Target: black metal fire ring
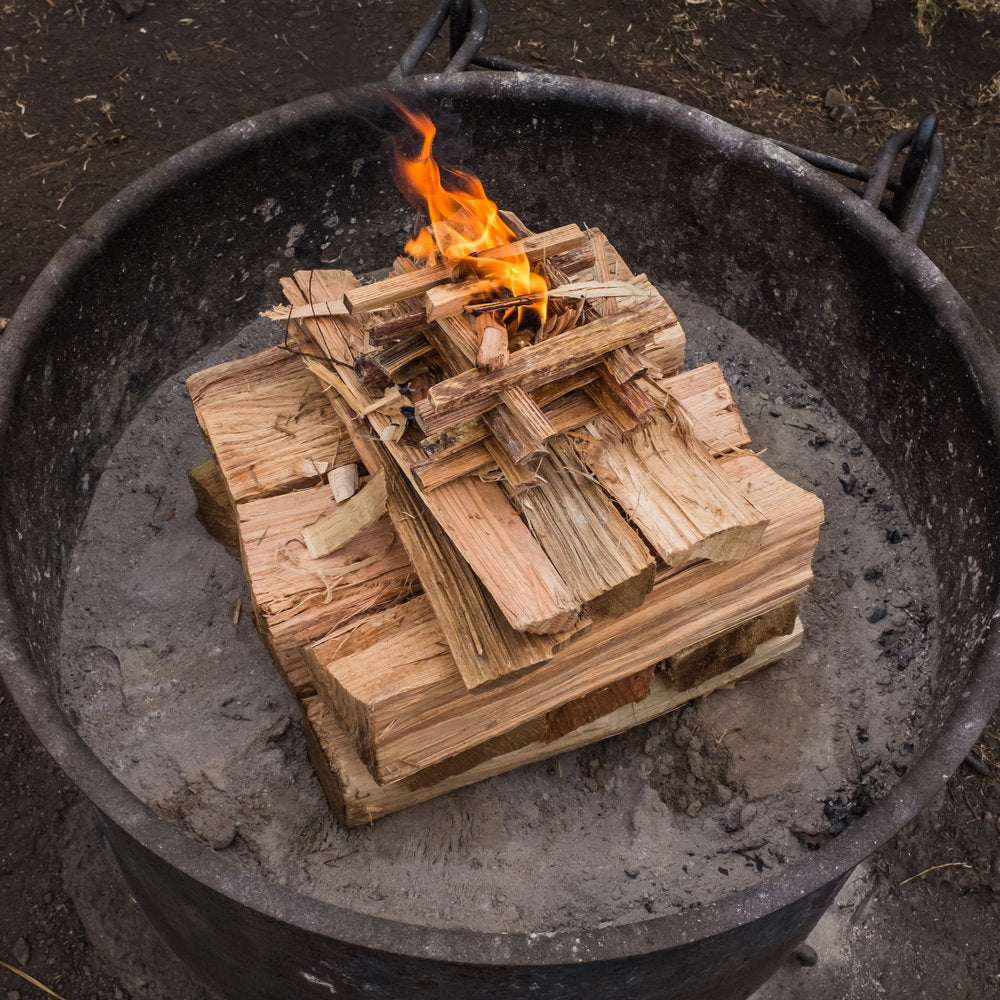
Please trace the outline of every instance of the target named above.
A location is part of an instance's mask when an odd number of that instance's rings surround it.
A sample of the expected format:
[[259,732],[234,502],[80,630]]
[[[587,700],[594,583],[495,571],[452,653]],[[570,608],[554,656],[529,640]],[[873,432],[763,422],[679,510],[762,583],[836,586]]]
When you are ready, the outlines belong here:
[[[65,772],[112,823],[154,857],[242,906],[317,934],[333,935],[361,950],[372,949],[452,964],[543,966],[600,962],[693,943],[796,903],[823,887],[833,891],[852,869],[910,820],[956,769],[1000,700],[1000,645],[994,632],[986,636],[974,674],[948,725],[883,802],[813,856],[795,864],[759,888],[737,892],[692,914],[656,917],[638,924],[547,935],[515,934],[497,935],[435,929],[367,916],[319,902],[273,884],[220,857],[158,818],[120,783],[88,749],[58,707],[29,658],[5,586],[0,594],[0,665],[6,683],[37,735]],[[833,207],[839,224],[863,236],[887,258],[897,275],[910,281],[950,318],[950,332],[980,387],[995,428],[1000,428],[1000,370],[997,359],[967,306],[928,258],[873,208],[775,143],[751,135],[667,98],[610,84],[545,75],[478,73],[460,76],[415,78],[303,100],[230,126],[156,166],[104,206],[59,251],[29,291],[0,342],[0,428],[6,431],[23,361],[33,349],[62,285],[90,264],[110,235],[130,225],[169,188],[196,183],[203,171],[269,140],[289,125],[321,118],[332,109],[351,109],[379,101],[379,90],[388,89],[414,101],[468,97],[501,103],[513,96],[542,104],[555,98],[583,109],[613,107],[621,114],[669,123],[674,129],[710,131],[722,150],[749,158],[780,177],[798,197]]]

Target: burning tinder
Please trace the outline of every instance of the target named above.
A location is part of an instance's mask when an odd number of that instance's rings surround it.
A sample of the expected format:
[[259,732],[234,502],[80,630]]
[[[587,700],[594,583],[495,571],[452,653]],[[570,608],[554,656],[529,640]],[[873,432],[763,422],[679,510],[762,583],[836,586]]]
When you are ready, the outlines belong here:
[[405,155],[401,138],[395,140],[395,173],[397,184],[409,202],[429,215],[429,225],[406,244],[405,251],[422,264],[444,263],[457,278],[469,278],[482,282],[476,297],[484,300],[510,297],[520,300],[503,314],[503,322],[515,331],[525,320],[525,312],[529,311],[537,317],[533,325],[541,325],[546,319],[547,282],[544,277],[532,271],[527,255],[520,253],[500,260],[480,257],[479,252],[516,242],[517,236],[500,216],[497,206],[486,194],[479,179],[459,169],[439,164],[432,153],[437,128],[425,114],[410,109],[390,96],[397,113],[421,138],[420,150],[412,157]]

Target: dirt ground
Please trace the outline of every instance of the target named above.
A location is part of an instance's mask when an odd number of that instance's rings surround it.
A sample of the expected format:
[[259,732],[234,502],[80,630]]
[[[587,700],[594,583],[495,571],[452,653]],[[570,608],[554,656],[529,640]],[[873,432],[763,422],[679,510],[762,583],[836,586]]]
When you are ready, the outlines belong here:
[[[868,29],[847,39],[761,0],[575,2],[493,4],[488,51],[561,73],[611,80],[666,94],[750,130],[860,162],[870,162],[886,137],[930,111],[938,113],[949,166],[921,243],[996,338],[1000,333],[1000,305],[997,294],[1000,200],[994,165],[1000,152],[1000,9],[995,0],[922,0],[919,6],[892,0],[877,6]],[[226,124],[302,96],[384,76],[429,12],[426,2],[226,0],[0,0],[0,172],[0,317],[10,316],[27,287],[68,234],[104,201],[151,165]],[[928,808],[854,878],[811,939],[819,964],[789,963],[760,994],[761,1000],[891,997],[1000,998],[1000,718],[996,715],[977,747],[984,774],[965,765]],[[206,996],[158,945],[113,870],[80,800],[28,733],[9,697],[0,694],[0,961],[30,974],[67,1000],[201,1000]],[[0,991],[10,1000],[42,995],[36,986],[0,965]]]

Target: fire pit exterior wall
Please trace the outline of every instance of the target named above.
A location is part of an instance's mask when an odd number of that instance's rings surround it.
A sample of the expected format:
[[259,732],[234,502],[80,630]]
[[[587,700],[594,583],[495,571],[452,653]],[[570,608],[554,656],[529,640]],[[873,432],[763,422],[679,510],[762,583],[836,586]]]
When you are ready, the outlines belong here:
[[393,187],[383,140],[370,123],[389,119],[374,89],[320,96],[241,122],[172,158],[115,198],[69,241],[31,289],[0,343],[0,488],[3,585],[0,595],[0,661],[6,682],[43,744],[92,802],[137,898],[170,944],[198,975],[227,997],[295,999],[363,992],[374,997],[613,997],[740,998],[755,990],[809,931],[852,868],[907,823],[961,761],[1000,698],[1000,656],[990,629],[999,580],[993,528],[1000,520],[998,364],[973,316],[942,275],[906,237],[849,191],[777,146],[659,96],[599,83],[535,75],[476,73],[393,82],[392,89],[471,141],[475,166],[492,195],[540,229],[575,220],[604,228],[635,268],[680,283],[786,355],[851,421],[889,472],[914,522],[923,525],[936,562],[940,636],[936,655],[936,735],[892,793],[826,847],[760,885],[680,915],[579,933],[493,936],[394,923],[319,904],[240,869],[153,815],[102,766],[57,707],[55,670],[65,569],[109,451],[148,393],[199,348],[228,337],[277,297],[278,274],[331,260],[362,273],[392,258],[410,214]]

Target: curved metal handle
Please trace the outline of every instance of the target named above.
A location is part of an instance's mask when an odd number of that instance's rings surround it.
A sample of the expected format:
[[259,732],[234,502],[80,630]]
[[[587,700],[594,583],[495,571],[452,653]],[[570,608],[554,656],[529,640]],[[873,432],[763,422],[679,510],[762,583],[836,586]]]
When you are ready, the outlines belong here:
[[880,205],[888,184],[889,174],[900,152],[908,147],[908,152],[901,171],[888,215],[904,233],[916,240],[923,227],[931,203],[938,189],[944,165],[944,151],[940,138],[936,135],[937,117],[930,113],[915,127],[898,131],[884,145],[878,155],[863,195],[864,200],[876,207]]
[[[939,186],[944,164],[944,151],[940,138],[936,135],[937,117],[929,113],[916,126],[896,132],[880,149],[872,169],[781,142],[779,145],[820,168],[865,182],[862,198],[870,205],[879,208],[887,190],[892,193],[892,201],[885,213],[906,235],[917,241],[925,222],[928,211]],[[899,154],[909,148],[899,178],[892,178],[890,174]]]
[[389,80],[410,75],[429,48],[446,20],[450,19],[449,38],[451,58],[443,72],[449,74],[466,71],[472,64],[495,70],[536,73],[541,71],[502,58],[485,55],[479,51],[484,41],[488,25],[488,14],[483,0],[442,0],[389,75]]

